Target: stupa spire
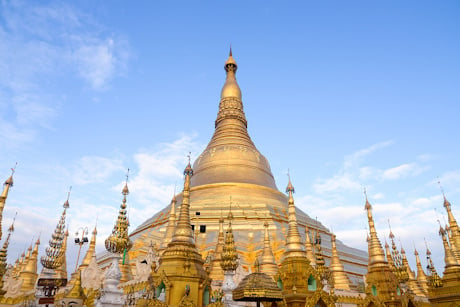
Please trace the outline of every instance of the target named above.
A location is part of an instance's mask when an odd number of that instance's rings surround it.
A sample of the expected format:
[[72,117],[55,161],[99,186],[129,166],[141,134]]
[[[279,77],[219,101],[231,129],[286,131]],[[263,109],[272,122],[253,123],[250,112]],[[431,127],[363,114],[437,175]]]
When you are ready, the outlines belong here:
[[59,268],[63,264],[65,251],[66,233],[65,225],[66,219],[66,211],[69,207],[69,200],[70,196],[71,188],[69,190],[67,199],[63,205],[64,209],[62,213],[59,221],[51,238],[49,242],[49,247],[46,248],[46,256],[42,256],[40,260],[44,268],[51,269],[55,269]]
[[222,257],[221,266],[224,272],[231,271],[235,271],[238,265],[237,259],[238,260],[235,243],[233,234],[232,225],[233,215],[231,209],[231,202],[230,204],[230,208],[228,216],[228,226],[225,237],[225,243],[223,249]]
[[336,245],[336,235],[332,233],[331,237],[332,253],[331,261],[329,267],[330,272],[334,281],[334,288],[339,289],[350,290],[350,282],[345,272],[343,264],[340,261]]
[[194,239],[194,235],[191,227],[190,216],[190,181],[193,174],[193,170],[191,166],[190,159],[190,152],[188,158],[188,163],[184,171],[184,175],[185,175],[183,191],[182,203],[180,208],[179,217],[174,232],[173,238],[169,244],[180,242],[195,246]]
[[173,197],[170,204],[170,210],[168,222],[166,229],[165,235],[162,243],[161,244],[161,248],[165,248],[170,241],[171,241],[174,234],[176,219],[176,215],[175,211],[176,203],[177,203],[175,189],[174,190]]
[[0,295],[2,294],[3,282],[3,278],[6,272],[7,266],[7,256],[9,244],[11,236],[14,231],[14,223],[16,218],[17,212],[16,214],[11,225],[8,229],[8,234],[6,239],[3,244],[2,248],[0,250]]
[[38,259],[38,249],[40,244],[40,240],[38,238],[34,245],[34,247],[32,250],[32,246],[29,247],[27,260],[25,262],[22,270],[20,273],[20,277],[23,281],[22,288],[23,291],[29,291],[34,289],[35,285],[38,275],[37,269]]
[[458,267],[460,266],[456,260],[448,241],[446,237],[446,230],[440,225],[439,235],[442,237],[443,245],[445,253],[444,261],[445,261],[445,272],[448,270],[453,267]]
[[263,251],[261,257],[260,269],[262,273],[265,273],[273,277],[278,273],[278,267],[275,260],[271,246],[270,242],[269,233],[269,226],[268,221],[264,221],[264,246]]
[[426,249],[426,256],[428,264],[427,267],[428,272],[429,276],[429,282],[431,286],[435,288],[443,286],[442,285],[442,281],[435,267],[431,257],[431,252],[428,246],[425,241]]
[[447,199],[443,190],[442,189],[443,197],[443,205],[447,211],[448,219],[449,227],[448,225],[450,242],[452,246],[452,249],[457,261],[460,261],[460,230],[457,222],[452,212],[451,208],[451,204]]
[[212,261],[211,260],[210,277],[214,280],[222,280],[224,276],[224,274],[221,265],[222,255],[225,243],[225,237],[223,228],[224,220],[224,219],[221,211],[221,216],[219,219],[219,229],[217,243],[214,251],[214,255]]
[[415,249],[414,254],[416,258],[417,276],[417,282],[424,292],[426,295],[428,292],[428,279],[423,269],[417,249]]
[[9,178],[5,181],[3,190],[0,196],[0,239],[2,239],[2,226],[3,212],[6,202],[7,197],[8,197],[9,190],[13,185],[13,177],[17,164],[16,162],[15,168],[11,168],[11,174]]
[[122,192],[123,197],[118,216],[111,234],[105,241],[106,250],[112,253],[122,254],[128,251],[132,247],[132,243],[129,238],[128,231],[129,224],[127,216],[127,196],[129,193],[128,184],[129,168],[126,177],[126,181],[124,186]]
[[365,209],[367,212],[368,222],[370,235],[369,240],[369,265],[381,263],[387,265],[387,261],[386,261],[383,249],[379,239],[378,238],[372,213],[372,207],[368,199],[366,191],[365,192],[366,201],[365,205]]
[[297,227],[298,226],[297,221],[296,213],[296,209],[294,201],[293,194],[295,190],[291,182],[290,177],[288,173],[288,184],[286,189],[286,193],[288,193],[288,232],[286,242],[286,248],[285,255],[286,257],[293,256],[299,256],[306,257],[306,255],[302,242],[300,234]]

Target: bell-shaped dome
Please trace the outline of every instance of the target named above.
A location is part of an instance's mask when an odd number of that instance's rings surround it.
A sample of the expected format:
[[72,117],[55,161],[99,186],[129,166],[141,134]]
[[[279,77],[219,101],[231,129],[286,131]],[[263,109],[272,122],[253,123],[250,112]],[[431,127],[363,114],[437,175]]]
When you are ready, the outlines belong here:
[[194,163],[194,177],[192,177],[192,187],[207,184],[230,182],[256,184],[268,187],[273,189],[277,189],[268,161],[256,148],[249,135],[247,129],[247,123],[244,112],[240,89],[236,81],[235,74],[237,69],[237,65],[230,50],[230,54],[225,64],[225,68],[227,77],[221,93],[221,100],[219,106],[219,110],[215,124],[215,132],[207,147]]

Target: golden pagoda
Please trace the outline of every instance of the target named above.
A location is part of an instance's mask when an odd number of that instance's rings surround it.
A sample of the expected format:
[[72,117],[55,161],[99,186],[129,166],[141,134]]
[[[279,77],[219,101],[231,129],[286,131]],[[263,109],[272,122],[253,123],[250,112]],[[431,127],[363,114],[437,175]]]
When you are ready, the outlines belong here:
[[[224,66],[226,77],[221,93],[217,115],[214,125],[214,133],[205,150],[198,156],[193,165],[194,174],[190,183],[190,222],[202,240],[198,246],[200,252],[204,255],[214,253],[219,235],[221,213],[230,211],[228,198],[231,194],[234,205],[232,226],[242,268],[248,270],[253,264],[259,250],[263,250],[266,221],[272,237],[272,251],[275,257],[275,261],[279,263],[285,248],[283,243],[289,223],[288,202],[286,195],[278,190],[267,159],[255,146],[248,133],[248,125],[242,101],[242,93],[236,80],[237,64],[231,52]],[[146,253],[148,248],[148,242],[153,241],[160,247],[160,253],[164,248],[164,242],[169,240],[171,217],[174,212],[171,204],[137,227],[130,235],[134,245],[130,252],[130,259],[134,261]],[[355,284],[362,283],[363,277],[366,271],[367,255],[364,251],[349,247],[337,240],[337,250],[351,283]],[[324,257],[326,262],[331,260],[330,231],[321,224],[297,208],[295,213],[299,227],[303,229],[307,227],[313,231],[319,231],[324,238]],[[175,196],[177,203],[182,203],[183,193]],[[223,277],[220,272],[216,275],[211,269],[213,276]]]

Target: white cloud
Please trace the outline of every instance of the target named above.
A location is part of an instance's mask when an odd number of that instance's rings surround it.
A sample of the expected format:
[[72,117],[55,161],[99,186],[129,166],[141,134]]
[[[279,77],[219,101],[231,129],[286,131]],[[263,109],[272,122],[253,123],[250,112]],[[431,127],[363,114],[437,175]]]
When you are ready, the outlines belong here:
[[77,184],[84,184],[102,182],[106,179],[110,177],[115,172],[124,170],[123,164],[122,160],[102,157],[92,156],[85,156],[80,159],[75,167],[75,171],[72,172],[73,176],[73,181]]
[[392,144],[392,141],[384,141],[386,142],[381,142],[360,150],[344,158],[344,162],[342,167],[338,172],[338,173],[327,179],[318,179],[313,188],[316,193],[320,193],[343,191],[358,191],[362,188],[361,184],[362,184],[361,180],[368,180],[374,178],[376,173],[379,171],[371,167],[359,167],[362,160],[367,156],[378,150],[386,147]]
[[403,164],[383,171],[381,179],[384,180],[396,180],[404,177],[411,176],[415,176],[420,174],[426,170],[428,168],[419,166],[417,163],[406,163],[408,164]]
[[106,88],[108,83],[120,70],[123,66],[124,58],[125,53],[120,53],[119,50],[126,43],[119,39],[115,40],[112,36],[103,40],[94,40],[91,42],[81,44],[73,54],[73,57],[78,67],[78,71],[81,77],[89,83],[93,89],[100,90]]
[[59,91],[58,83],[64,74],[67,78],[78,75],[94,89],[99,90],[107,88],[110,81],[123,70],[129,57],[129,46],[125,40],[112,33],[106,33],[105,29],[86,14],[81,13],[66,3],[57,3],[44,5],[17,1],[3,1],[0,5],[0,16],[4,22],[0,26],[0,106],[0,140],[4,141],[4,147],[9,148],[35,140],[39,130],[43,128],[51,129],[53,119],[59,114],[63,100]]

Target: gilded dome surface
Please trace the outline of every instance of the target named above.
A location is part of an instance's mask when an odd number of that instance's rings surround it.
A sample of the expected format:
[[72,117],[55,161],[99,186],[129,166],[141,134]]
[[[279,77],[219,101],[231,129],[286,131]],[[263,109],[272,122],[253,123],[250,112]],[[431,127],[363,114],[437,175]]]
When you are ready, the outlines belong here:
[[215,122],[215,132],[207,147],[194,163],[194,174],[191,185],[194,187],[206,184],[229,182],[249,183],[256,184],[275,189],[277,189],[268,161],[256,148],[249,135],[247,129],[247,123],[243,108],[243,104],[241,100],[241,92],[235,78],[235,74],[237,66],[231,54],[225,65],[225,69],[227,73],[227,78],[222,90],[217,118]]

